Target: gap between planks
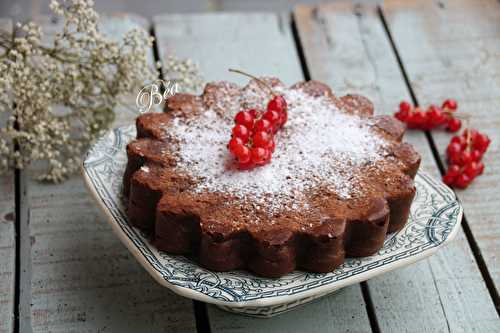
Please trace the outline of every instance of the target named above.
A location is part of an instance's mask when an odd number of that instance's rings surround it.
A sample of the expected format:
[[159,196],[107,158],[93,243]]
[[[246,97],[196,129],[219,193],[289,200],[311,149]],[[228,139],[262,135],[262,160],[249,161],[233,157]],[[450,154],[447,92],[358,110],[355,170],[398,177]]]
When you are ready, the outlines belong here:
[[26,172],[16,169],[15,174],[16,234],[16,266],[15,311],[14,309],[15,317],[14,332],[32,332],[31,319],[31,275],[32,271],[30,235],[29,224],[29,209],[30,205],[27,185],[26,180]]
[[14,172],[15,209],[15,259],[14,298],[13,303],[14,301],[13,317],[14,319],[13,332],[19,332],[19,310],[20,290],[19,286],[20,276],[20,243],[20,226],[21,222],[20,215],[20,207],[21,195],[19,190],[20,188],[20,170],[16,168]]
[[[208,316],[207,305],[203,302],[193,300],[193,311],[195,316],[196,324],[196,328],[198,332],[210,332],[210,326]],[[154,38],[152,47],[154,62],[157,63],[161,63],[160,52],[155,35],[155,29],[152,23],[149,32],[150,36]],[[165,80],[162,68],[158,72],[158,79]],[[162,94],[164,89],[162,84],[161,88]]]

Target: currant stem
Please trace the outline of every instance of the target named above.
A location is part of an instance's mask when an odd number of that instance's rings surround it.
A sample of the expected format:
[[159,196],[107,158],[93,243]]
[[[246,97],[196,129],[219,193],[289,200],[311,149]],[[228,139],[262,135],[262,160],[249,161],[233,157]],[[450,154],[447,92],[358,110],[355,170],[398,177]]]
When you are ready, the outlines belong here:
[[443,110],[443,113],[448,115],[452,115],[455,118],[461,119],[467,121],[472,117],[472,115],[467,113],[462,113],[459,115],[455,114],[457,113],[455,112],[444,110]]
[[467,131],[466,143],[467,142],[466,150],[470,153],[471,149],[471,142],[472,138],[471,135],[471,131],[469,127],[469,119],[466,119],[465,122],[465,128],[469,129]]
[[231,72],[237,73],[251,78],[255,80],[267,88],[273,96],[277,96],[276,95],[274,91],[271,86],[270,86],[265,82],[259,78],[255,76],[240,70],[236,69],[230,69],[232,68],[228,69]]

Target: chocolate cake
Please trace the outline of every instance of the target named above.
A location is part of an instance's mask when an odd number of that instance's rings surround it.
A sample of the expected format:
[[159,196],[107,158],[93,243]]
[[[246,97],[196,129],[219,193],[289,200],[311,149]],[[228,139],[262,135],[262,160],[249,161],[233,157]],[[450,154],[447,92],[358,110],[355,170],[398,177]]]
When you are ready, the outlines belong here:
[[288,88],[275,78],[265,78],[265,82],[285,97],[288,104],[288,122],[276,136],[276,149],[269,164],[244,171],[237,169],[236,163],[226,148],[236,112],[250,108],[263,109],[269,99],[269,91],[255,80],[242,87],[226,82],[208,83],[201,96],[178,94],[166,100],[166,113],[145,113],[136,119],[137,138],[127,145],[128,163],[123,182],[125,195],[128,199],[128,216],[130,223],[150,234],[156,247],[169,253],[188,255],[205,267],[215,271],[246,269],[264,277],[279,277],[297,268],[315,272],[330,272],[345,261],[345,257],[370,256],[382,247],[386,234],[401,229],[407,221],[415,190],[413,179],[420,164],[420,158],[411,145],[402,142],[405,126],[391,116],[374,116],[372,102],[359,95],[335,96],[329,87],[317,81],[300,82]]

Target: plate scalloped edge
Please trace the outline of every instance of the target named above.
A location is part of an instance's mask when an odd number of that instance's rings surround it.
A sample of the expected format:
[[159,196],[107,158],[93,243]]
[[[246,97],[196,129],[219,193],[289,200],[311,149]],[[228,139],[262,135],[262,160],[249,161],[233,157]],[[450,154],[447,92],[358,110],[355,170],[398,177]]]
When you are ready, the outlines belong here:
[[415,180],[417,191],[411,210],[410,219],[403,229],[387,236],[383,247],[373,256],[361,258],[347,258],[345,263],[330,273],[319,274],[297,271],[278,279],[272,279],[257,277],[246,271],[220,272],[210,272],[184,256],[176,256],[157,251],[140,231],[128,224],[121,194],[122,177],[127,160],[125,149],[126,145],[135,135],[135,125],[113,129],[99,139],[89,150],[82,165],[82,173],[90,193],[104,213],[114,232],[144,268],[160,283],[179,295],[201,301],[218,305],[224,309],[253,316],[266,317],[287,311],[292,308],[352,284],[358,283],[380,274],[411,264],[428,256],[453,239],[458,231],[463,214],[463,210],[452,190],[442,183],[422,172],[418,173]]

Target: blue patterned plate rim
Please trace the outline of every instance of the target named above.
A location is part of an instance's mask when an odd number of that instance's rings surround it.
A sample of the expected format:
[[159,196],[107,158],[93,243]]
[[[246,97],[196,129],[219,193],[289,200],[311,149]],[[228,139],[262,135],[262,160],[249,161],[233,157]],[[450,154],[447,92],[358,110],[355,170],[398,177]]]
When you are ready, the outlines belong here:
[[278,279],[272,279],[257,277],[246,271],[220,272],[212,272],[198,265],[184,256],[177,256],[157,251],[143,234],[137,229],[128,224],[121,195],[121,187],[122,177],[127,160],[125,149],[128,142],[135,137],[135,125],[113,129],[99,139],[87,153],[82,166],[82,172],[88,189],[105,215],[114,232],[139,262],[158,282],[180,295],[205,302],[230,307],[258,307],[276,305],[295,301],[300,299],[324,295],[352,284],[358,283],[383,273],[411,264],[432,254],[439,248],[453,239],[458,231],[463,211],[453,191],[441,182],[422,172],[418,173],[415,179],[417,193],[411,209],[410,219],[405,228],[398,232],[387,236],[383,248],[374,255],[362,258],[348,258],[345,263],[330,273],[320,274],[297,271]]

